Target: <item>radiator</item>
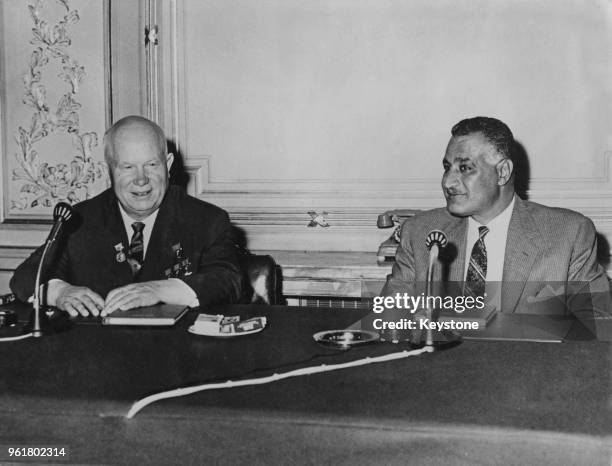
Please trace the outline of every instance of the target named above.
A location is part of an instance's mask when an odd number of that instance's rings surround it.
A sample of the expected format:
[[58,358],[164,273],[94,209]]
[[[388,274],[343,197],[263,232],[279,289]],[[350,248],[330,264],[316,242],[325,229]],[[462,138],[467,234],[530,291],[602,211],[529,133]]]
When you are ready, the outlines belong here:
[[367,299],[344,297],[332,297],[310,296],[292,296],[286,297],[287,305],[292,306],[340,309],[366,309],[371,307],[371,301]]

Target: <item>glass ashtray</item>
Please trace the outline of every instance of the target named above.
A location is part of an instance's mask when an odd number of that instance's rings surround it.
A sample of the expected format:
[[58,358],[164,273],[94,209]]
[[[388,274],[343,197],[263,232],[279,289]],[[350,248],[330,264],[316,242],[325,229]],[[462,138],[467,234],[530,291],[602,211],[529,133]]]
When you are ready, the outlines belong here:
[[349,349],[353,347],[374,342],[379,341],[379,334],[371,331],[359,330],[329,330],[316,333],[313,336],[314,341],[321,345],[338,349]]

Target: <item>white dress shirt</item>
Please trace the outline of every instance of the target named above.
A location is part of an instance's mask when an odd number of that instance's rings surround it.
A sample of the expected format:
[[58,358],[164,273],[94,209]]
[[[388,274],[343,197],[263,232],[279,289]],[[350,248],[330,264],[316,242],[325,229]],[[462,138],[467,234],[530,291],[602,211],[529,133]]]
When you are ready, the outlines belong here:
[[[515,199],[513,195],[512,201],[501,213],[486,224],[489,231],[484,238],[485,247],[487,252],[487,267],[485,291],[487,303],[494,306],[499,310],[501,305],[501,285],[503,274],[506,244],[509,225],[513,210]],[[466,278],[473,246],[478,241],[479,235],[479,227],[484,226],[471,217],[469,217],[466,245],[464,273],[464,280]]]
[[[147,248],[149,243],[154,224],[158,214],[159,208],[151,214],[140,222],[144,224],[143,235],[143,260],[146,256]],[[130,241],[134,233],[132,226],[133,223],[138,222],[130,217],[129,216],[120,203],[119,208],[124,225],[127,235],[128,241]]]
[[[151,236],[151,235],[159,210],[158,208],[150,215],[144,219],[140,220],[145,226],[143,230],[143,260],[146,256],[147,249]],[[170,278],[167,280],[171,280],[182,287],[185,294],[190,297],[189,307],[195,307],[199,306],[199,301],[194,290],[182,280],[175,278]],[[127,235],[128,239],[131,240],[134,231],[131,225],[137,221],[130,217],[121,205],[119,203],[119,208]]]

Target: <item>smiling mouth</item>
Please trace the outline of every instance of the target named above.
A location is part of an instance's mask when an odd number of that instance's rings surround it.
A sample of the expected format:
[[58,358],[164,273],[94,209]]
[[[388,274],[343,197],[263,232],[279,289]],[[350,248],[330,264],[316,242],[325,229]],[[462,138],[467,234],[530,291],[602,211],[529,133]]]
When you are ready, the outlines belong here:
[[141,192],[132,192],[132,194],[134,197],[141,198],[147,197],[151,192],[151,190],[147,190],[149,191]]

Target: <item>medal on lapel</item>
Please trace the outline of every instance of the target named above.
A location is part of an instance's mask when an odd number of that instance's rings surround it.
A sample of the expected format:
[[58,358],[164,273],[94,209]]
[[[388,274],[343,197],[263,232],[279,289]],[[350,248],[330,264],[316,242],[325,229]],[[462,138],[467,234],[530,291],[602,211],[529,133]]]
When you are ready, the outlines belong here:
[[181,245],[180,242],[175,244],[171,247],[174,254],[176,260],[180,260],[183,254],[183,250]]
[[176,259],[179,265],[180,274],[186,276],[191,275],[190,266],[190,260],[187,256],[186,258],[181,245],[178,242],[178,249],[176,252]]
[[176,278],[183,275],[191,275],[190,264],[189,258],[186,258],[182,247],[180,242],[171,246],[174,256],[174,262],[173,266],[165,271],[166,276],[169,277],[170,276]]
[[190,260],[187,256],[186,258],[182,248],[179,242],[179,248],[177,252],[177,259],[180,269],[182,275],[186,276],[191,275],[190,266]]
[[126,256],[124,252],[124,247],[122,243],[119,243],[114,246],[115,251],[117,251],[115,258],[118,263],[121,263],[126,261]]

